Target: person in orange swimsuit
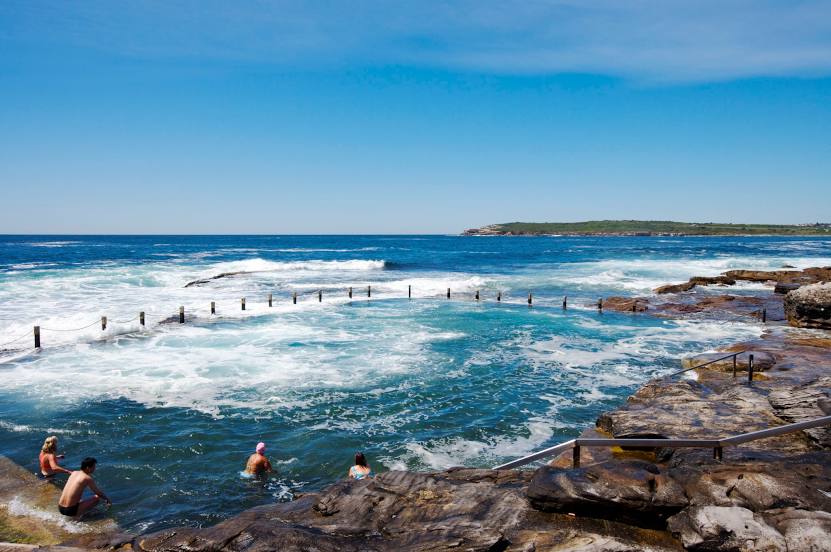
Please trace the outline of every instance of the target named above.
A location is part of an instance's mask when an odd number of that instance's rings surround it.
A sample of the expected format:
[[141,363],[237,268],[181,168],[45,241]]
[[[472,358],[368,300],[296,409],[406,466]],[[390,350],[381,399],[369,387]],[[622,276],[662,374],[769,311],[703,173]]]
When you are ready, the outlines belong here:
[[50,436],[45,439],[39,455],[39,460],[40,472],[43,477],[48,479],[53,477],[59,473],[71,474],[72,472],[60,466],[57,461],[65,456],[57,454],[58,440],[56,436]]

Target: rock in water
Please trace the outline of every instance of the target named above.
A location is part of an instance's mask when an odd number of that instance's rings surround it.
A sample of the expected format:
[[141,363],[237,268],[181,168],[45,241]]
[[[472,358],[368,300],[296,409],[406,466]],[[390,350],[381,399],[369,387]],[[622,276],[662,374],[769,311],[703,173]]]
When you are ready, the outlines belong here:
[[825,329],[831,329],[831,283],[819,283],[803,286],[786,294],[784,301],[784,308],[788,321],[792,326]]

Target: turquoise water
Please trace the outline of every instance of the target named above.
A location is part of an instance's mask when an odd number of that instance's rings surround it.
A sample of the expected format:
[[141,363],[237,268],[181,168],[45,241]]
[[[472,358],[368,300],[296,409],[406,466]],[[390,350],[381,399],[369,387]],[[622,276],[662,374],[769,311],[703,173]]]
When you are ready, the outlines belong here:
[[[457,465],[490,466],[572,437],[650,378],[678,368],[678,357],[760,334],[759,324],[661,320],[646,316],[597,311],[588,305],[603,295],[647,295],[657,285],[736,268],[773,269],[785,263],[798,266],[831,265],[831,241],[803,238],[469,238],[444,236],[274,237],[62,237],[0,236],[0,453],[35,471],[38,448],[47,435],[58,434],[70,467],[89,454],[99,458],[98,480],[116,502],[110,513],[127,529],[142,531],[183,524],[209,524],[243,509],[319,489],[345,475],[356,450],[364,451],[376,471],[398,468],[429,470]],[[239,478],[244,462],[258,441],[266,441],[276,474],[264,481]],[[29,343],[33,324],[41,324],[43,350],[33,354]],[[248,272],[186,288],[189,281],[236,270]],[[186,306],[187,324],[157,324],[177,311]],[[735,293],[761,293],[762,285],[742,285]],[[141,330],[134,319],[140,310],[147,312],[147,327]],[[95,321],[104,314],[110,320],[105,333]],[[569,310],[560,308],[563,294],[569,294]],[[533,309],[525,303],[529,290],[534,292]],[[208,313],[211,300],[217,304],[217,316]],[[265,303],[268,292],[275,296],[272,308]],[[481,289],[481,303],[472,298]]]

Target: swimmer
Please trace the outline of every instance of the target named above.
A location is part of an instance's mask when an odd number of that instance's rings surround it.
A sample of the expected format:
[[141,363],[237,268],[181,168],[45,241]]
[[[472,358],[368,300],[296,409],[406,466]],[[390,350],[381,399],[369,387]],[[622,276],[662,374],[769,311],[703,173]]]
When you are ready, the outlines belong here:
[[245,469],[243,473],[250,475],[258,475],[272,471],[271,463],[265,455],[265,444],[261,442],[256,445],[255,453],[251,454],[247,461]]
[[56,436],[50,436],[45,439],[39,454],[39,460],[40,472],[43,477],[47,479],[54,477],[56,474],[61,473],[71,474],[71,471],[58,465],[57,459],[63,459],[64,455],[57,455],[58,440]]
[[[88,457],[82,461],[80,470],[72,472],[68,479],[58,502],[59,512],[65,516],[80,519],[84,514],[97,505],[101,498],[110,506],[112,501],[98,488],[91,476],[95,470],[97,462],[95,458]],[[91,498],[82,501],[83,492],[87,487],[96,495]]]
[[355,456],[355,465],[350,468],[348,473],[349,477],[358,480],[375,477],[362,452],[358,452]]

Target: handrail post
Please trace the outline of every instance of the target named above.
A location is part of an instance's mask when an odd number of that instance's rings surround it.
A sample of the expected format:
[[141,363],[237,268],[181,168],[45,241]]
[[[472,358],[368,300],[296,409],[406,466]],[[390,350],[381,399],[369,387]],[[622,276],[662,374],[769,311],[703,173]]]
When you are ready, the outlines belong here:
[[475,295],[475,300],[478,301],[480,300],[480,291],[478,290],[476,290]]
[[[295,290],[292,295],[293,304],[296,305],[297,303],[297,293]],[[351,287],[350,290],[351,292]]]
[[40,331],[40,326],[35,325],[33,330],[34,334],[34,347],[36,348],[40,348],[41,346]]
[[268,296],[268,306],[271,307],[272,307],[272,300],[273,298],[272,293],[269,293]]
[[719,446],[714,448],[714,459],[721,461],[723,457],[723,447]]
[[350,287],[348,289],[348,295],[349,299],[352,299],[353,295],[353,289],[354,288]]
[[107,318],[106,316],[102,316],[101,319],[101,327],[102,331],[105,331],[107,326]]
[[408,298],[412,298],[412,286],[410,285],[408,285]]
[[211,301],[210,306],[210,311],[211,315],[215,315],[216,312],[215,301]]
[[532,294],[530,291],[528,297],[527,303],[528,302],[529,307],[532,306],[533,298]]
[[736,379],[737,373],[737,357],[739,353],[737,353],[733,355],[733,368],[732,377]]
[[563,299],[562,304],[562,308],[563,310],[567,310],[567,296],[564,296]]
[[501,302],[502,295],[501,291],[502,290],[498,291],[496,300],[498,301],[496,302]]
[[753,374],[754,366],[753,368],[754,355],[750,353],[748,361],[748,383],[752,383],[753,378]]
[[179,309],[179,323],[182,324],[185,322],[185,315],[184,306],[180,306]]
[[322,302],[322,290],[319,290],[318,294],[319,302]]
[[145,325],[145,312],[143,311],[142,310],[139,314],[139,320],[140,326],[144,327]]
[[246,301],[244,297],[242,298],[241,299],[241,310],[244,311],[246,310]]
[[367,296],[368,298],[371,297],[371,287],[372,286],[368,285],[367,290]]
[[574,445],[573,450],[573,468],[579,468],[580,466],[580,457],[581,449],[580,445]]

